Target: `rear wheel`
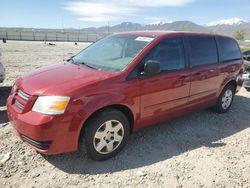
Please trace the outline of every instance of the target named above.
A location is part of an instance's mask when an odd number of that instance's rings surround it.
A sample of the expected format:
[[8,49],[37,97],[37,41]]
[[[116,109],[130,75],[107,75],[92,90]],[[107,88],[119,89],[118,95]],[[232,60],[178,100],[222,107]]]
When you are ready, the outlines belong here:
[[214,108],[216,112],[220,113],[224,113],[228,111],[232,104],[234,98],[235,90],[234,86],[232,85],[227,85],[223,90],[220,95],[217,102],[216,106]]
[[106,109],[97,114],[89,120],[86,125],[85,132],[84,138],[85,136],[85,145],[88,156],[94,160],[105,160],[110,158],[114,156],[121,151],[127,142],[129,137],[130,129],[129,121],[123,113],[117,110],[113,109]]

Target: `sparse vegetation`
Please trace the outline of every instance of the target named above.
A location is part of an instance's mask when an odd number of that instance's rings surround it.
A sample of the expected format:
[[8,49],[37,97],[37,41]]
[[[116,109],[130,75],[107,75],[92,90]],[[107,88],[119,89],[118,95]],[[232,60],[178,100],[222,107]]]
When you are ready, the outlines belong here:
[[246,38],[245,37],[246,34],[244,30],[237,30],[233,32],[233,37],[237,40],[242,41]]
[[246,46],[241,47],[241,50],[242,52],[250,50],[250,45]]

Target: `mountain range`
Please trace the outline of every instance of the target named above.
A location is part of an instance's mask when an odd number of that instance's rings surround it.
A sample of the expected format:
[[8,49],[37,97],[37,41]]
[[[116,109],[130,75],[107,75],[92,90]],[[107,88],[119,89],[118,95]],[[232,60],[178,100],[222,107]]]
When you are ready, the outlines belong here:
[[238,25],[250,23],[250,22],[239,18],[233,18],[229,19],[225,19],[209,23],[208,26],[216,26],[229,25],[233,26],[234,25]]
[[199,25],[195,23],[188,21],[176,21],[174,22],[161,20],[153,22],[154,23],[144,25],[137,23],[128,22],[124,22],[120,24],[109,27],[107,26],[95,28],[94,27],[90,28],[83,29],[83,30],[91,32],[108,32],[106,31],[113,32],[133,31],[136,30],[163,30],[184,31],[206,32],[212,32],[224,34],[228,35],[232,35],[234,31],[239,30],[244,30],[246,34],[246,38],[250,39],[250,21],[248,21],[238,18],[230,18],[232,19],[227,19],[221,20],[207,24],[206,26]]
[[207,28],[212,31],[219,33],[225,34],[232,35],[233,32],[237,30],[244,30],[244,31],[246,34],[246,38],[249,39],[250,39],[250,21],[243,20],[238,18],[234,18],[226,20],[221,20],[217,22],[213,22],[209,24]]
[[[177,21],[173,22],[161,20],[153,22],[154,23],[144,25],[139,23],[125,22],[122,23],[117,25],[112,26],[92,27],[80,29],[67,28],[62,30],[65,31],[76,32],[82,31],[80,32],[100,32],[105,33],[110,32],[108,33],[120,32],[140,30],[163,30],[184,31],[207,32],[222,33],[220,34],[232,35],[233,32],[237,30],[244,30],[246,34],[246,39],[250,39],[250,21],[248,21],[238,18],[230,18],[232,19],[227,19],[221,20],[207,24],[206,26],[199,25],[195,23],[188,21]],[[61,30],[63,29],[43,29],[23,28],[0,28],[0,31],[7,30],[23,30],[27,31],[31,30],[42,31],[46,30],[46,31],[50,30],[63,31]]]
[[246,38],[250,40],[250,21],[246,21],[242,19],[238,18],[232,18],[230,19],[225,20],[220,20],[216,22],[209,23],[208,25],[204,26],[188,21],[177,21],[173,22],[161,20],[155,22],[150,24],[144,25],[138,23],[126,22],[113,26],[109,27],[107,26],[96,28],[87,28],[83,30],[94,32],[107,32],[105,31],[114,32],[132,31],[137,30],[163,30],[184,31],[206,32],[222,33],[220,34],[232,35],[234,31],[239,30],[244,30],[246,34]]

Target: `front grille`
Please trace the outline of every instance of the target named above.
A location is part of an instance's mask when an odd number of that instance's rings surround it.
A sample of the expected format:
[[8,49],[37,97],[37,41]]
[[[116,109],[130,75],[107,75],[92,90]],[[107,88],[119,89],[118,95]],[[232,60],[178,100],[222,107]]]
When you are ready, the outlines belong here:
[[19,96],[23,99],[27,101],[29,100],[30,96],[29,94],[25,93],[21,90],[19,90],[17,94],[19,95],[17,96]]
[[18,90],[18,91],[14,98],[14,105],[19,109],[22,111],[24,110],[25,106],[29,100],[31,96],[30,95],[26,93],[21,90]]
[[14,104],[21,110],[25,109],[24,108],[24,105],[22,104],[17,100],[16,99]]
[[25,142],[26,142],[31,145],[39,149],[44,150],[45,150],[49,149],[51,142],[52,141],[37,141],[30,138],[24,135],[21,135],[22,140]]

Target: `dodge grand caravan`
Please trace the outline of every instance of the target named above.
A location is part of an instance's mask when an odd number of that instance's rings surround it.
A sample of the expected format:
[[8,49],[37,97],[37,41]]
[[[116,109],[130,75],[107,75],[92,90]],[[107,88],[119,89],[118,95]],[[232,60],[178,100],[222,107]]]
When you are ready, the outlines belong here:
[[234,95],[242,86],[243,60],[238,44],[234,39],[224,36],[208,34],[181,32],[128,32],[109,36],[96,42],[73,57],[66,60],[61,63],[39,69],[17,80],[14,85],[8,99],[7,104],[9,118],[19,137],[26,143],[41,153],[50,154],[56,154],[75,151],[79,148],[85,147],[89,156],[95,160],[105,160],[117,154],[127,142],[130,134],[134,131],[147,126],[159,123],[196,110],[212,107],[219,113],[224,113],[228,111],[233,101]]

